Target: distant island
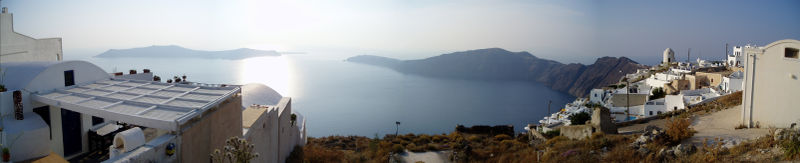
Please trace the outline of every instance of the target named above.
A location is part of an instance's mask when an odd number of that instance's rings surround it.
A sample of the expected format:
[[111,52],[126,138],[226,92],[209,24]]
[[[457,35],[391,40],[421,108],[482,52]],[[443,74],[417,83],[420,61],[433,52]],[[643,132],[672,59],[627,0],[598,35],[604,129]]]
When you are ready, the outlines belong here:
[[639,69],[648,67],[625,57],[600,57],[594,64],[586,65],[573,63],[565,64],[555,61],[539,58],[527,52],[512,52],[499,48],[489,48],[450,53],[419,60],[403,60],[371,55],[360,55],[349,58],[345,61],[386,67],[404,73],[435,77],[486,80],[511,80],[532,81],[541,83],[555,90],[567,93],[577,97],[583,97],[592,89],[616,83],[625,74],[632,73]]
[[246,48],[242,48],[230,50],[216,51],[210,51],[194,50],[174,45],[162,46],[157,46],[153,46],[125,49],[112,49],[95,56],[101,58],[139,57],[158,58],[196,58],[219,59],[227,59],[234,60],[265,56],[280,56],[281,54],[276,51],[270,50],[259,50]]

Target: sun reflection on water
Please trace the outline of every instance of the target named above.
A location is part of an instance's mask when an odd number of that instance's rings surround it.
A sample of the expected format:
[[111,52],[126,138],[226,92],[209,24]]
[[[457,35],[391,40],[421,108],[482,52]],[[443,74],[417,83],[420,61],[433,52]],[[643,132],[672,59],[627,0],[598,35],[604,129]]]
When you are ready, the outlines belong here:
[[293,80],[293,76],[291,73],[291,67],[290,60],[286,55],[275,57],[258,57],[245,59],[240,61],[238,74],[237,77],[240,84],[259,83],[267,85],[285,97],[293,95],[290,94],[291,80]]

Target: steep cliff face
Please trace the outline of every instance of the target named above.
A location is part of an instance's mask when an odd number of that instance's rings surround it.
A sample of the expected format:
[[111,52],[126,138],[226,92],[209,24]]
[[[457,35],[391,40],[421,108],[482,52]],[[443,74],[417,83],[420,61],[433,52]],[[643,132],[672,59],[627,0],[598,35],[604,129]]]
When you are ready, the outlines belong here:
[[538,58],[527,52],[512,52],[498,48],[489,48],[445,54],[424,59],[403,61],[379,56],[359,56],[348,58],[347,61],[374,65],[388,67],[404,73],[435,77],[483,80],[519,80],[539,82],[555,90],[564,92],[577,97],[584,97],[591,89],[614,83],[620,79],[623,74],[634,72],[638,69],[646,67],[624,57],[617,58],[611,57],[600,58],[593,64],[588,66],[580,64],[564,64],[550,60]]

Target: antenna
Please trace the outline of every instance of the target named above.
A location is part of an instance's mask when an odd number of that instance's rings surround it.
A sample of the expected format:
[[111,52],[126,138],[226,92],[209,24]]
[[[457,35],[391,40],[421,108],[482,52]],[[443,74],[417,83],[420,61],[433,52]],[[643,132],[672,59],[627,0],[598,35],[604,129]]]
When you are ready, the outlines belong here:
[[550,106],[552,102],[552,100],[549,100],[548,105],[547,109],[548,107],[548,114],[551,114],[550,107]]
[[690,63],[690,60],[691,56],[690,58],[691,48],[689,48],[687,54],[687,63]]

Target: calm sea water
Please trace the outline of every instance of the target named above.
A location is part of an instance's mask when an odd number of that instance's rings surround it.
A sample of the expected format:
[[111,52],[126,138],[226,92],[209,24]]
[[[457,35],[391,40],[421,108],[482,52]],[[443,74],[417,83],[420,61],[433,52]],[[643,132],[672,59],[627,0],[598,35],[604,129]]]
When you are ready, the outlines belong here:
[[553,100],[552,111],[575,99],[569,95],[552,90],[542,85],[528,82],[508,81],[476,81],[433,78],[399,73],[391,69],[341,61],[345,58],[323,57],[312,54],[274,56],[241,60],[193,59],[91,58],[75,58],[89,61],[109,72],[114,70],[126,72],[131,69],[139,70],[148,68],[164,79],[174,76],[187,75],[189,80],[206,83],[231,83],[235,84],[258,83],[266,84],[282,94],[293,98],[293,107],[307,118],[307,133],[315,137],[333,135],[359,135],[366,136],[394,134],[396,120],[401,122],[399,129],[400,133],[424,133],[431,134],[450,133],[458,124],[469,125],[491,125],[512,124],[518,132],[528,123],[535,123],[546,114],[547,100]]

